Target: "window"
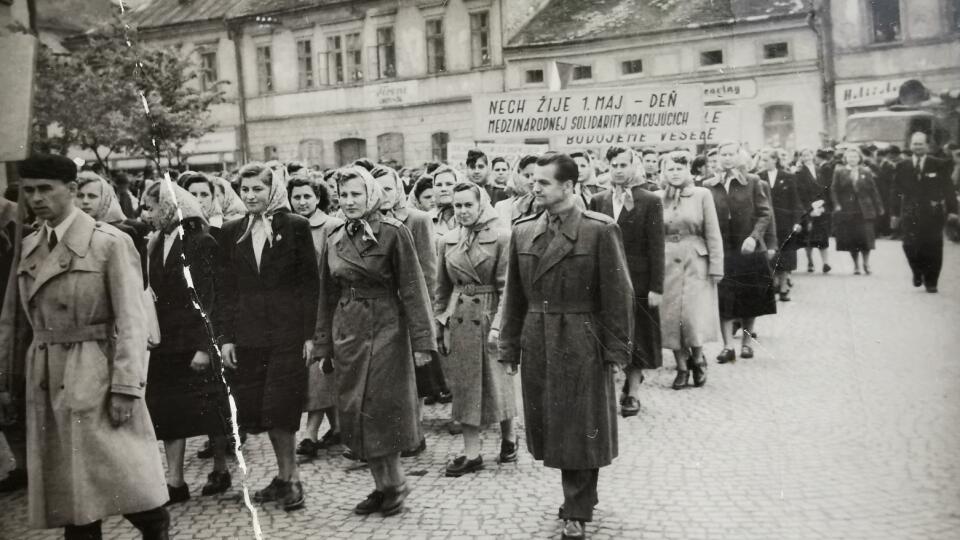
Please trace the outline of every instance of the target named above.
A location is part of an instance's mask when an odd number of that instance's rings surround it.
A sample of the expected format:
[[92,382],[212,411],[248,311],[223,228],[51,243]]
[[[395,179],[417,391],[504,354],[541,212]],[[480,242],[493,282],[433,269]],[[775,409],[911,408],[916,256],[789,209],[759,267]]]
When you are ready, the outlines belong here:
[[787,42],[777,42],[763,45],[763,56],[764,60],[771,60],[784,59],[789,56],[789,47]]
[[309,166],[318,165],[323,163],[323,141],[320,139],[304,139],[299,142],[298,149],[298,159],[305,162]]
[[592,66],[586,65],[578,65],[574,66],[572,74],[572,80],[576,81],[587,80],[592,79]]
[[200,66],[201,66],[200,81],[201,91],[208,91],[214,89],[218,80],[217,61],[217,54],[215,50],[205,49],[200,51]]
[[472,66],[475,67],[487,66],[491,64],[490,53],[489,12],[484,11],[470,14],[471,42]]
[[533,70],[527,70],[525,73],[525,84],[538,84],[544,82],[544,71],[541,69],[535,69]]
[[404,145],[404,136],[400,133],[385,133],[377,136],[378,157],[377,158],[380,163],[387,163],[392,162],[395,164],[399,164],[403,162]]
[[312,43],[310,39],[301,39],[296,42],[298,63],[298,89],[309,89],[314,87],[314,68],[312,52]]
[[256,47],[257,72],[258,78],[258,86],[260,94],[272,92],[274,90],[273,83],[271,53],[271,48],[268,44]]
[[396,55],[394,27],[382,27],[377,29],[377,79],[391,78],[396,76]]
[[868,6],[871,13],[871,17],[873,34],[873,41],[876,43],[885,43],[897,41],[901,40],[900,0],[868,0]]
[[708,51],[704,51],[700,53],[700,65],[704,67],[721,65],[724,63],[722,50],[712,50]]
[[629,60],[621,62],[621,73],[624,75],[630,75],[639,74],[643,72],[643,62],[639,58],[634,60]]
[[332,85],[359,82],[363,80],[362,54],[360,37],[360,33],[353,33],[340,36],[328,36],[327,41],[327,84]]
[[437,73],[445,71],[445,59],[443,29],[443,24],[442,19],[434,19],[426,22],[427,62],[427,73]]
[[447,162],[447,145],[449,142],[449,134],[445,132],[436,132],[431,135],[432,157],[433,161],[442,162]]
[[338,165],[343,166],[347,165],[367,155],[366,148],[366,140],[357,138],[346,138],[335,141],[334,145],[336,152]]
[[764,109],[763,118],[764,141],[766,145],[776,147],[790,147],[794,146],[794,122],[793,109],[792,105],[785,104],[768,106]]
[[347,80],[352,83],[362,81],[364,77],[362,59],[362,53],[360,33],[346,34],[346,58]]
[[278,159],[278,150],[276,146],[272,145],[266,145],[263,149],[264,161],[269,161],[273,160]]

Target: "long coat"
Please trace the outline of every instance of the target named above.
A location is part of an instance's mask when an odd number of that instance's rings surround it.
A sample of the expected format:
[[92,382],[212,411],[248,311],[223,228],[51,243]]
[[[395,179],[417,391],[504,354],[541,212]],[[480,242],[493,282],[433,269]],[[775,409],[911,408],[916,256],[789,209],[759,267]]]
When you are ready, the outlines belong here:
[[[336,398],[335,394],[336,390],[335,377],[331,374],[324,374],[319,363],[314,363],[308,369],[308,376],[307,399],[304,407],[305,411],[315,411],[327,409],[335,406]],[[317,255],[319,261],[322,250],[330,233],[343,224],[343,220],[324,213],[318,209],[308,218]]]
[[773,210],[776,236],[780,245],[768,247],[771,249],[778,249],[782,246],[782,251],[795,251],[799,246],[797,233],[793,233],[794,226],[801,223],[801,217],[804,213],[804,205],[802,201],[795,176],[786,170],[780,169],[777,173],[775,181],[770,182],[770,174],[767,170],[760,173],[759,177],[770,185],[771,191],[771,203]]
[[950,162],[927,155],[923,161],[922,171],[917,169],[910,158],[897,164],[894,180],[891,215],[901,217],[901,227],[905,247],[913,245],[938,249],[942,241],[942,231],[947,215],[958,213],[958,203],[955,189],[950,180]]
[[[634,202],[633,210],[622,209],[616,221],[621,230],[627,264],[635,295],[634,303],[633,361],[637,368],[654,369],[662,366],[660,317],[658,308],[648,305],[648,296],[650,292],[662,294],[664,283],[664,248],[663,207],[661,197],[641,186],[632,186],[631,191]],[[613,218],[614,214],[613,190],[598,192],[590,202],[590,209]]]
[[499,353],[496,347],[488,345],[488,336],[491,328],[500,328],[499,307],[505,284],[510,233],[498,218],[477,227],[475,240],[465,246],[461,241],[461,235],[470,233],[463,229],[449,232],[442,238],[439,261],[435,312],[439,321],[449,333],[450,351],[443,359],[446,380],[453,395],[451,419],[471,426],[481,426],[513,418],[517,413],[513,379],[505,373],[499,363]]
[[344,225],[335,229],[328,238],[320,259],[321,279],[315,341],[315,357],[334,358],[341,434],[346,445],[363,458],[383,457],[416,446],[421,438],[412,351],[436,352],[436,339],[427,286],[416,255],[413,239],[408,229],[395,219],[373,215],[369,223],[377,241],[349,236]]
[[500,338],[501,362],[520,363],[527,445],[530,453],[548,467],[566,469],[595,469],[609,464],[618,454],[617,437],[616,392],[612,372],[614,365],[626,366],[630,360],[633,320],[633,292],[618,226],[609,217],[573,207],[555,233],[549,230],[547,212],[518,222],[512,232]]
[[[20,296],[35,336],[27,354],[27,438],[30,522],[33,527],[46,528],[90,523],[108,516],[145,511],[162,505],[168,500],[165,479],[151,420],[143,400],[147,371],[146,335],[144,330],[143,287],[139,257],[130,238],[110,225],[97,222],[78,210],[73,222],[52,251],[48,250],[42,229],[24,238],[23,257],[17,269]],[[117,429],[110,424],[109,396],[112,392],[135,397],[132,417]]]
[[698,347],[717,339],[719,324],[716,288],[710,278],[723,276],[723,244],[713,199],[708,189],[690,186],[681,190],[676,200],[667,200],[664,205],[665,249],[665,270],[663,299],[660,308],[661,335],[663,347],[674,350],[689,347]]
[[883,202],[874,179],[874,174],[869,168],[862,166],[858,167],[859,179],[854,182],[851,170],[845,166],[835,168],[831,189],[831,197],[835,206],[839,206],[840,210],[835,212],[835,217],[839,223],[852,219],[874,220],[884,212]]
[[823,213],[816,217],[808,216],[805,221],[805,230],[803,236],[803,242],[806,247],[817,248],[829,248],[829,239],[831,232],[831,214],[833,207],[829,192],[829,180],[823,181],[815,168],[812,172],[808,166],[800,164],[796,174],[800,196],[806,210],[810,210],[812,203],[818,200],[824,201]]

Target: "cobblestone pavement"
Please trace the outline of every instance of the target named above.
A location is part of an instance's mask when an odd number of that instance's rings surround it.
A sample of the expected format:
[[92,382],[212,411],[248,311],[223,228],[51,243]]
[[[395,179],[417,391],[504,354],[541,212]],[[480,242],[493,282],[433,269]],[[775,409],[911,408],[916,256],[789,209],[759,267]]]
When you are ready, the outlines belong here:
[[[814,539],[955,538],[960,527],[960,335],[960,247],[948,244],[941,293],[933,296],[913,287],[898,242],[879,241],[871,276],[853,276],[847,254],[833,254],[834,273],[795,274],[794,302],[780,304],[781,314],[757,321],[760,340],[756,358],[718,366],[713,359],[720,344],[708,348],[709,382],[703,389],[671,390],[672,369],[648,372],[641,416],[620,423],[620,459],[600,473],[600,506],[589,529],[594,539]],[[445,432],[446,407],[427,407],[428,450],[419,457],[403,460],[413,491],[404,514],[390,518],[354,516],[350,509],[373,488],[369,472],[333,452],[303,466],[308,508],[288,514],[270,505],[256,508],[264,538],[558,538],[557,508],[561,501],[560,475],[522,456],[518,464],[497,466],[497,430],[487,429],[484,440],[485,471],[458,479],[443,478],[444,463],[462,449],[460,439]],[[240,503],[236,489],[222,497],[199,497],[209,463],[190,457],[186,476],[195,498],[171,509],[173,538],[253,538],[251,516]],[[28,531],[25,527],[26,494],[0,498],[0,537],[14,539],[57,538],[59,531]],[[243,452],[251,468],[248,483],[254,490],[268,483],[274,471],[266,437],[251,437]],[[104,523],[105,538],[134,539],[137,533],[127,522],[113,517]],[[200,442],[192,440],[189,449],[192,457]]]

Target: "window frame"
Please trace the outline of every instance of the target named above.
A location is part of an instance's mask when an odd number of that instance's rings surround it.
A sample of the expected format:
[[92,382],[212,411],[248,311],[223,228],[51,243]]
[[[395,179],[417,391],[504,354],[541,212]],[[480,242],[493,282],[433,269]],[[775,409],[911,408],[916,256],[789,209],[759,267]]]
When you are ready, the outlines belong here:
[[[523,81],[521,85],[531,87],[538,86],[542,86],[546,84],[546,77],[545,70],[542,66],[541,68],[529,68],[531,69],[523,68]],[[540,81],[530,82],[527,75],[533,72],[539,72],[541,77]]]
[[[795,103],[779,101],[762,104],[760,108],[761,112],[761,125],[763,132],[763,137],[764,145],[772,145],[769,141],[768,131],[789,123],[790,127],[790,133],[795,142],[797,133],[796,128],[796,108]],[[781,120],[768,121],[767,117],[769,110],[781,107],[788,107],[790,111],[790,116],[789,121]],[[780,147],[786,148],[789,147],[787,140],[780,140]]]
[[896,37],[892,39],[882,41],[877,39],[876,20],[876,12],[874,9],[874,2],[877,0],[864,0],[864,11],[866,19],[867,43],[874,46],[894,45],[906,41],[904,22],[904,17],[903,2],[900,0],[890,0],[896,3],[898,18],[898,33]]
[[[776,63],[789,61],[793,59],[793,44],[792,40],[786,39],[776,39],[778,40],[765,41],[759,42],[759,49],[760,63]],[[786,45],[787,48],[786,55],[781,57],[769,58],[766,57],[767,47],[780,44]]]
[[[645,76],[647,67],[645,58],[639,57],[631,57],[629,58],[621,58],[617,60],[618,66],[618,74],[620,78],[635,78]],[[624,73],[624,66],[633,62],[640,62],[641,66],[640,71],[631,73]]]
[[[295,37],[295,45],[297,53],[297,60],[298,90],[313,90],[318,87],[317,72],[316,65],[314,61],[313,44],[314,41],[313,36],[306,35]],[[300,45],[304,43],[307,43],[305,51]],[[308,67],[308,71],[304,71],[304,67]]]
[[[376,80],[392,79],[397,77],[396,44],[396,32],[394,23],[377,27],[375,31],[376,35],[375,57],[376,63]],[[391,40],[388,42],[381,42],[381,35],[384,30],[389,30]],[[387,63],[387,69],[385,70],[381,63]],[[392,65],[389,63],[392,59]],[[387,58],[388,54],[390,58]]]
[[[426,70],[427,74],[438,74],[446,72],[445,37],[445,26],[443,17],[434,17],[424,20],[424,33],[426,46],[427,60]],[[435,33],[430,33],[431,24],[439,24],[439,32]],[[439,53],[432,48],[439,42]]]
[[[431,154],[434,161],[438,161],[446,163],[448,158],[447,147],[450,140],[450,136],[449,132],[443,131],[436,132],[432,132],[430,136],[431,142]],[[438,145],[438,140],[442,138],[443,142]]]
[[[492,35],[490,25],[490,9],[483,9],[470,12],[469,17],[471,68],[483,68],[492,66]],[[474,28],[474,20],[479,17],[483,17],[484,25],[479,28]],[[478,45],[480,50],[479,61],[477,59],[477,49]]]
[[[585,63],[581,64],[575,64],[570,74],[570,84],[586,84],[594,81],[594,75],[593,71],[594,65],[593,63]],[[578,69],[585,69],[589,70],[589,77],[577,78],[576,76]]]
[[[273,69],[272,54],[272,43],[269,42],[255,43],[255,57],[257,70],[256,70],[258,82],[257,88],[260,95],[270,94],[276,91]],[[262,51],[266,51],[264,55]]]
[[[200,69],[199,70],[199,82],[200,90],[204,92],[215,90],[216,84],[219,80],[219,56],[216,44],[207,44],[203,45],[198,45],[196,49],[198,56]],[[205,57],[209,57],[211,54],[213,58],[212,68],[208,68],[205,63]],[[209,75],[212,71],[212,77]]]
[[[724,47],[717,47],[719,48],[698,49],[698,70],[712,70],[727,67],[727,55]],[[720,52],[721,60],[719,63],[711,64],[703,64],[704,55],[712,52]]]

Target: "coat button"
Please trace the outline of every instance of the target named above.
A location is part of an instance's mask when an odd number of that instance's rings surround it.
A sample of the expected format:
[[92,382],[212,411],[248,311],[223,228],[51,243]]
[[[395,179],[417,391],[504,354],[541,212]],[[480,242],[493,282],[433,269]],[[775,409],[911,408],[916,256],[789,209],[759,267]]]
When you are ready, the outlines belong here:
[[145,386],[145,382],[143,381],[141,381],[139,385],[142,388],[146,387]]
[[674,261],[676,263],[680,263],[683,261],[679,258],[675,258]]
[[40,350],[44,350],[46,349],[46,345],[45,343],[41,343],[38,345],[38,349]]

